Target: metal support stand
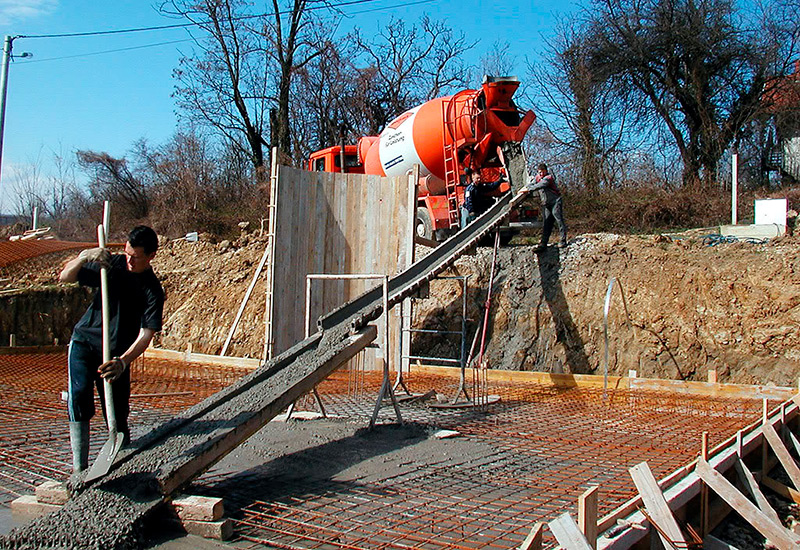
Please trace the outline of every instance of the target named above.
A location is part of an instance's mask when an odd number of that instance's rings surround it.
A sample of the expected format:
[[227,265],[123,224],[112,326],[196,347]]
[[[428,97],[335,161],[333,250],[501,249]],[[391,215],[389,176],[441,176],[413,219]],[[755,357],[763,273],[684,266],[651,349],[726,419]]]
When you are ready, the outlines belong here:
[[403,424],[402,418],[394,391],[390,381],[388,360],[389,322],[388,297],[388,276],[383,275],[383,314],[384,336],[382,344],[383,348],[383,379],[381,389],[370,422],[370,430],[374,427],[383,400],[388,396],[391,400],[398,423]]
[[[433,404],[433,408],[455,408],[481,406],[485,407],[492,403],[499,401],[499,396],[488,396],[488,376],[486,364],[483,359],[490,312],[495,271],[499,246],[499,230],[495,235],[494,249],[489,284],[484,310],[483,324],[477,328],[467,359],[463,363],[461,368],[459,388],[449,404]],[[466,384],[465,368],[472,364],[475,348],[480,335],[481,344],[477,364],[472,371],[472,399],[465,388]],[[465,341],[462,345],[462,358],[464,353]],[[466,304],[463,315],[466,321]],[[463,394],[465,401],[458,401]]]
[[398,305],[398,309],[399,325],[400,329],[399,334],[398,350],[397,373],[393,389],[396,392],[399,386],[405,393],[407,397],[414,397],[403,380],[403,363],[405,358],[408,357],[403,355],[404,339],[406,336],[406,332],[403,328],[404,319],[406,314],[405,309],[407,308],[411,309],[411,304],[410,300],[403,300]]
[[[461,378],[457,395],[454,397],[453,402],[457,400],[462,392],[469,398],[464,387],[464,374],[465,366],[469,363],[466,351],[467,298],[468,286],[468,276],[452,276],[450,277],[437,277],[432,280],[455,280],[460,281],[462,289],[462,311],[461,330],[455,331],[448,331],[428,329],[413,329],[411,328],[403,329],[404,336],[413,333],[446,334],[457,334],[461,336],[460,349],[460,355],[458,359],[438,357],[419,356],[407,354],[401,356],[401,359],[408,360],[421,360],[459,365]],[[398,377],[395,383],[395,389],[400,385],[405,389],[409,396],[418,397],[409,392],[402,380],[401,373],[398,371]]]
[[[387,397],[391,399],[398,423],[403,423],[402,418],[390,379],[388,357],[389,359],[389,325],[388,286],[389,276],[377,274],[307,274],[306,279],[305,318],[305,331],[306,339],[310,334],[311,302],[311,283],[313,279],[330,280],[361,280],[378,279],[382,280],[383,296],[383,336],[380,346],[383,356],[382,361],[383,379],[381,388],[370,423],[370,428],[374,427],[382,401]],[[315,387],[313,390],[318,404],[324,416],[326,416],[322,401]],[[294,402],[289,409],[289,416],[293,410]]]

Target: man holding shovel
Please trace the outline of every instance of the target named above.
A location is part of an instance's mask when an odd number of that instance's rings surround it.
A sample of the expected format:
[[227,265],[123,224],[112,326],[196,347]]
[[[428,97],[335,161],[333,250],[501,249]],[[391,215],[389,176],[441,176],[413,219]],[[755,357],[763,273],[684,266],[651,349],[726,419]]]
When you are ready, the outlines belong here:
[[[110,255],[105,248],[87,249],[66,264],[59,277],[62,282],[75,282],[98,289],[91,305],[74,329],[68,352],[68,408],[70,424],[70,439],[73,456],[73,470],[76,474],[88,468],[89,422],[95,411],[93,385],[97,386],[102,408],[105,413],[103,379],[111,383],[117,431],[124,435],[124,444],[131,440],[128,422],[130,387],[130,365],[149,345],[155,333],[161,330],[164,292],[150,265],[158,247],[157,234],[148,226],[138,226],[130,232],[124,255]],[[109,337],[112,360],[103,362],[103,352],[101,278],[101,267],[108,273]]]

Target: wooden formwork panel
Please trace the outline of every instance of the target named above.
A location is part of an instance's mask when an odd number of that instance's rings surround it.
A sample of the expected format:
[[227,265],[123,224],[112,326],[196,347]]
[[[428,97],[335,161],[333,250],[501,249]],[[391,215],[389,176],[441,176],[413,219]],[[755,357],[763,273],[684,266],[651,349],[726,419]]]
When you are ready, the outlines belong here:
[[[306,279],[307,274],[358,274],[369,273],[393,276],[409,266],[413,250],[413,222],[415,210],[408,207],[415,201],[410,177],[383,178],[376,176],[314,172],[279,166],[273,192],[275,222],[273,253],[268,267],[271,271],[272,356],[276,356],[304,338]],[[311,301],[311,332],[316,332],[316,319],[381,282],[377,280],[363,281],[317,281],[312,282]],[[390,349],[395,350],[399,324],[395,312],[390,313]],[[393,363],[397,352],[391,351],[389,361]]]

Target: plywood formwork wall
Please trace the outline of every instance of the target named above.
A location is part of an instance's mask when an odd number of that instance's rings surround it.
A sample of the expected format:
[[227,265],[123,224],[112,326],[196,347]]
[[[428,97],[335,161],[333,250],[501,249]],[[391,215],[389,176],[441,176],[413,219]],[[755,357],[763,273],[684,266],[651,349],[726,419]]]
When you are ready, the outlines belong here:
[[[339,274],[369,273],[395,275],[409,265],[413,251],[413,221],[409,207],[415,201],[410,177],[385,178],[355,174],[340,174],[306,171],[280,165],[273,190],[275,220],[274,231],[274,251],[268,267],[271,271],[272,300],[271,309],[271,341],[272,357],[304,338],[306,275],[314,273]],[[381,281],[314,281],[312,285],[311,332],[316,332],[316,319],[375,285]],[[390,345],[393,350],[398,330],[396,315],[392,312]],[[390,361],[397,354],[392,351]]]

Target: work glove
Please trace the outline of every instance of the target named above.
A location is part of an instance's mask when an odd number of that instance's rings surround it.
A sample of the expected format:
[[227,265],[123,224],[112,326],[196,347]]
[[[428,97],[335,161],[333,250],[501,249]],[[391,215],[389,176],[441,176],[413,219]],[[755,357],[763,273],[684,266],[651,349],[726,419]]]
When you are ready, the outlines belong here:
[[109,265],[111,257],[110,253],[106,249],[98,247],[84,250],[80,253],[79,258],[83,263],[92,262],[96,262],[106,266]]
[[98,373],[105,379],[110,382],[113,382],[118,379],[127,367],[124,361],[119,357],[114,357],[112,360],[104,363],[98,368]]

